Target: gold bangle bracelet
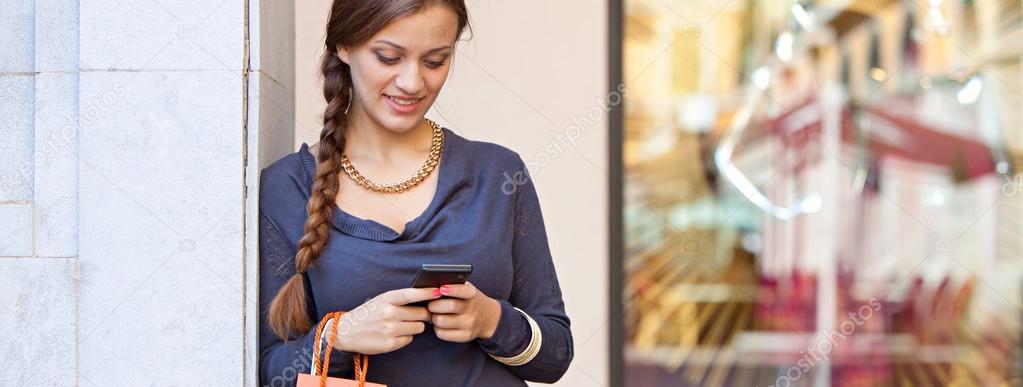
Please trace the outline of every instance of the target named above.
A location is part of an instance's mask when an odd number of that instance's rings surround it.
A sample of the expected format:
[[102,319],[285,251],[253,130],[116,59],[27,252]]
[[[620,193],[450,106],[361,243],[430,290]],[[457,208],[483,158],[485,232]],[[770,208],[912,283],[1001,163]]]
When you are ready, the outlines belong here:
[[538,354],[542,344],[542,334],[538,324],[526,313],[517,307],[512,307],[523,315],[527,320],[531,329],[531,338],[529,343],[522,353],[511,357],[502,357],[490,355],[494,360],[510,366],[520,366],[528,363]]

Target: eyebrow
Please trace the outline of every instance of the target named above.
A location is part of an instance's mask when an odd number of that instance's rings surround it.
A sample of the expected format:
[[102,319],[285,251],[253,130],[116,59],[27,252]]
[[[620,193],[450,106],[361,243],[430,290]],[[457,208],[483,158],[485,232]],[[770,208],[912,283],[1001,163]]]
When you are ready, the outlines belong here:
[[[380,39],[375,42],[387,44],[399,50],[404,51],[408,50],[406,48],[393,42],[386,40]],[[451,48],[450,44],[444,46],[438,47],[428,50],[426,54],[437,52]]]

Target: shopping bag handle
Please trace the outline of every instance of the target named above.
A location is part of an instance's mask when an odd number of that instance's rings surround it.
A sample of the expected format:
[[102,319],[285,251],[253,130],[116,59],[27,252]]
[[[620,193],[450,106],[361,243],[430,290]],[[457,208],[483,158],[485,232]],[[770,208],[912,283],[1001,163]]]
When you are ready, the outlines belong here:
[[[324,316],[316,331],[315,338],[314,352],[311,367],[310,374],[314,376],[320,375],[321,379],[321,387],[326,387],[327,374],[329,369],[329,361],[337,336],[341,318],[346,313],[342,311],[331,312]],[[360,387],[364,387],[366,380],[366,375],[368,367],[368,357],[363,354],[356,353],[354,357],[354,368],[356,379]],[[327,348],[322,349],[323,353],[322,362],[320,356],[324,335],[329,333],[327,340]],[[330,328],[325,332],[326,326]]]

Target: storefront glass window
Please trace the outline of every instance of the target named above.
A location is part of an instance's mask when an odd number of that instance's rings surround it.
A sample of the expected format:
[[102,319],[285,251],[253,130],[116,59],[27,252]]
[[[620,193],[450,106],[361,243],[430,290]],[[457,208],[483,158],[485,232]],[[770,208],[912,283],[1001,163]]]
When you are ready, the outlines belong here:
[[1021,341],[1023,310],[1023,28],[1019,0],[842,2],[622,0],[622,86],[627,93],[622,126],[623,187],[621,276],[623,376],[625,386],[841,386],[1022,385]]

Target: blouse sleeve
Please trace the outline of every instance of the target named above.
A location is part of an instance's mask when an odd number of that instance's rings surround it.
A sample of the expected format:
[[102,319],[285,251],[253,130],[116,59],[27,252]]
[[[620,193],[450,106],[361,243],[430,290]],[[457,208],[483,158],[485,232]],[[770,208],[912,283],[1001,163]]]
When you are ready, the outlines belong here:
[[531,329],[527,320],[514,306],[528,314],[539,326],[542,333],[542,345],[537,355],[528,363],[518,366],[506,366],[515,375],[525,380],[537,382],[552,383],[560,379],[567,370],[573,357],[573,340],[570,328],[570,321],[565,312],[561,291],[551,256],[544,224],[535,188],[523,162],[519,159],[519,170],[525,177],[513,192],[515,202],[512,253],[514,270],[513,287],[508,300],[498,300],[501,305],[501,313],[497,327],[491,339],[478,339],[483,350],[494,356],[507,357],[519,354],[526,348],[531,339]]
[[[259,327],[260,367],[259,378],[261,386],[296,386],[298,373],[310,373],[314,348],[316,328],[320,322],[316,312],[312,306],[312,292],[306,280],[306,295],[311,307],[309,313],[313,328],[306,334],[285,341],[278,337],[269,326],[267,318],[270,303],[279,290],[295,272],[295,256],[296,250],[269,217],[261,212],[259,222],[259,290],[260,320]],[[352,371],[353,355],[333,348],[328,374],[346,376]]]

